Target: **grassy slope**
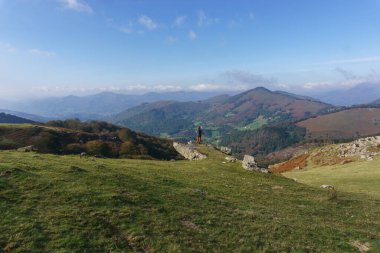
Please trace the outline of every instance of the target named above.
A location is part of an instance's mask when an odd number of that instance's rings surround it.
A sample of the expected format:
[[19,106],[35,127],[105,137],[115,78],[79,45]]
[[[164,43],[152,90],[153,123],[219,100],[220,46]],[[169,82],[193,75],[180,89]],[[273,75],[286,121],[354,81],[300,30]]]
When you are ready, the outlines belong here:
[[315,168],[310,166],[302,170],[294,170],[283,174],[287,177],[295,178],[300,182],[319,187],[320,185],[325,184],[333,185],[340,191],[362,193],[370,195],[376,198],[380,199],[380,158],[378,157],[372,161],[358,161],[342,165],[338,165],[318,167]]
[[190,161],[167,162],[106,159],[82,159],[72,156],[41,155],[8,151],[0,153],[0,173],[9,170],[13,173],[8,177],[0,176],[0,249],[15,252],[124,252],[129,251],[176,252],[355,252],[351,241],[369,242],[375,253],[380,247],[380,200],[352,194],[340,194],[336,200],[328,200],[328,192],[301,184],[280,176],[261,174],[245,171],[236,163],[222,163],[223,155],[210,153],[210,158],[203,161]]

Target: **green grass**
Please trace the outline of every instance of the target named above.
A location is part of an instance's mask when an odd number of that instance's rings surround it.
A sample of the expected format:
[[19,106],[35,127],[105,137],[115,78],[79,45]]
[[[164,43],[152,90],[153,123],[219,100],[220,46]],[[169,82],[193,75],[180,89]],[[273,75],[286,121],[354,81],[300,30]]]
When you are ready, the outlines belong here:
[[251,123],[243,127],[238,127],[237,130],[241,131],[254,130],[258,129],[267,124],[268,120],[264,117],[263,116],[259,116]]
[[208,153],[209,158],[202,161],[182,161],[172,162],[106,159],[80,159],[76,156],[61,156],[5,151],[0,153],[0,174],[10,170],[10,176],[0,176],[0,251],[11,252],[358,252],[350,243],[354,241],[369,243],[373,252],[380,252],[380,200],[355,194],[338,193],[337,199],[329,200],[329,192],[302,184],[277,175],[256,173],[243,170],[239,163],[223,163],[224,156],[202,147],[203,152]]
[[310,166],[302,170],[294,170],[284,174],[286,177],[295,178],[300,182],[318,187],[324,184],[333,185],[340,191],[366,194],[380,199],[380,159],[378,158],[372,161],[359,161],[341,165],[327,166],[314,168]]

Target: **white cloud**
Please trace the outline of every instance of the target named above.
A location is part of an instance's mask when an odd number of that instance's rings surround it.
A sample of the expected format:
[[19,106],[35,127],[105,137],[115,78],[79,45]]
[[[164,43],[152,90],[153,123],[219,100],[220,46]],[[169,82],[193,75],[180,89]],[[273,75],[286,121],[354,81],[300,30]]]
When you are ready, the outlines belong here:
[[4,43],[0,42],[0,48],[10,53],[14,53],[17,52],[17,48],[10,44],[6,43]]
[[165,43],[172,44],[173,44],[177,42],[178,40],[176,37],[172,36],[168,36],[165,41],[167,42]]
[[199,10],[201,11],[198,11],[198,26],[201,27],[210,25],[214,23],[216,23],[220,20],[217,18],[211,18],[206,15],[206,14],[203,10]]
[[93,9],[86,3],[82,0],[60,0],[60,1],[64,7],[64,8],[79,12],[93,13]]
[[380,60],[380,56],[372,56],[370,57],[357,58],[349,59],[334,60],[313,64],[316,65],[331,65],[342,64],[359,63],[375,62],[379,62]]
[[140,24],[145,27],[145,28],[149,30],[153,30],[157,28],[157,24],[149,17],[145,15],[141,16],[138,20],[139,24]]
[[204,83],[199,83],[201,84],[196,84],[189,87],[189,90],[194,91],[204,92],[205,91],[242,91],[247,89],[247,86],[243,85],[235,85],[233,86],[220,84]]
[[187,16],[177,16],[174,22],[173,26],[176,27],[182,27],[186,21],[187,20]]
[[131,34],[129,33],[133,33],[133,26],[132,22],[129,22],[128,25],[120,27],[119,30],[124,33]]
[[188,37],[190,40],[194,40],[197,39],[197,34],[192,30],[191,29],[188,33]]
[[340,74],[343,78],[342,80],[332,81],[312,82],[308,82],[303,85],[303,88],[311,90],[312,89],[317,89],[321,90],[326,89],[349,88],[353,87],[360,84],[367,83],[380,83],[380,73],[373,71],[365,75],[357,75],[350,71],[341,68],[337,68],[333,71],[335,71]]
[[128,27],[121,27],[119,30],[124,33],[125,33],[129,34],[133,32],[132,28]]
[[41,50],[39,49],[31,49],[27,51],[30,53],[30,54],[42,57],[53,57],[57,54],[54,52]]

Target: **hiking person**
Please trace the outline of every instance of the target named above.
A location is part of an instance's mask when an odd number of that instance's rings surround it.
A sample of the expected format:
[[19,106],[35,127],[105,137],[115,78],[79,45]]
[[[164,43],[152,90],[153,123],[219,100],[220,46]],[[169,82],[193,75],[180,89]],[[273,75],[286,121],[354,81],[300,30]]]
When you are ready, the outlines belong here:
[[198,126],[197,131],[197,137],[196,142],[198,145],[201,141],[202,136],[203,132],[202,134],[202,130],[201,126]]

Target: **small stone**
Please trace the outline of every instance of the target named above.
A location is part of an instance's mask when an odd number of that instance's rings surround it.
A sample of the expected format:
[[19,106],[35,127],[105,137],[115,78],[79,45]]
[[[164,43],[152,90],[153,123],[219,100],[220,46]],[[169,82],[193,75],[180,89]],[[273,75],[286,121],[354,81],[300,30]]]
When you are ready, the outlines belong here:
[[321,185],[320,188],[325,189],[335,189],[335,187],[331,185]]

